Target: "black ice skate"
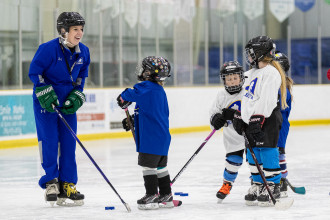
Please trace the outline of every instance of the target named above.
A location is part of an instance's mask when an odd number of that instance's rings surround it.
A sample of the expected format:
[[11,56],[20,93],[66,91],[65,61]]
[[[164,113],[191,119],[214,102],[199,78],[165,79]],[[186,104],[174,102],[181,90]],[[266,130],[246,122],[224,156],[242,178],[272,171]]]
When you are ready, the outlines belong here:
[[159,199],[159,198],[158,194],[146,194],[145,196],[138,200],[137,199],[138,209],[145,210],[158,209],[159,207],[159,203],[158,205]]
[[[258,206],[264,206],[262,207],[272,206],[274,205],[269,195],[266,187],[264,185],[261,193],[258,197],[257,199],[258,201]],[[268,185],[275,199],[276,200],[278,201],[280,197],[280,184],[275,184],[272,182],[268,182]]]
[[[80,206],[84,204],[84,195],[77,191],[76,188],[75,184],[66,182],[62,182],[60,185],[60,194],[58,195],[57,202],[56,204],[60,206]],[[68,199],[74,202],[66,202],[67,198]]]
[[60,192],[59,191],[59,186],[57,178],[54,179],[46,183],[45,197],[45,201],[50,203],[53,208],[54,204],[57,200],[57,196]]
[[262,189],[262,184],[257,182],[253,182],[251,186],[248,191],[248,194],[246,195],[245,196],[246,205],[250,206],[254,206],[258,205],[257,200],[258,196],[259,196]]
[[287,190],[288,184],[286,180],[286,178],[281,178],[280,185],[280,190],[281,198],[285,198],[288,197],[288,193]]
[[158,204],[159,202],[159,207],[162,208],[173,208],[174,206],[172,193],[169,194],[159,195]]
[[232,183],[227,181],[224,181],[222,186],[218,192],[216,193],[216,197],[219,198],[218,201],[218,203],[222,203],[223,199],[225,199],[227,195],[229,195],[232,188]]

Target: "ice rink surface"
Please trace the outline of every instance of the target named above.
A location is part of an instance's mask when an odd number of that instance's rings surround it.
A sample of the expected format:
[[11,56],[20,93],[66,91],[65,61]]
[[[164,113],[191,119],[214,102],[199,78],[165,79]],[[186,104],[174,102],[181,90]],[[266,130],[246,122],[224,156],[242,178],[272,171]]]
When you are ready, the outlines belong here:
[[[294,193],[289,189],[289,197],[294,198],[294,204],[290,209],[283,211],[277,210],[273,207],[247,207],[244,202],[244,196],[250,186],[248,166],[244,163],[240,170],[230,195],[226,198],[222,204],[218,204],[215,195],[222,184],[222,176],[225,160],[225,152],[222,141],[223,135],[218,130],[173,185],[173,192],[182,192],[189,193],[188,197],[175,196],[175,199],[183,200],[183,206],[174,208],[146,211],[137,210],[136,200],[144,196],[144,188],[141,168],[137,164],[137,153],[132,139],[114,139],[82,142],[125,201],[130,205],[132,212],[128,213],[121,202],[79,146],[77,144],[77,157],[79,181],[76,188],[85,195],[85,205],[80,207],[52,207],[44,202],[44,192],[37,184],[42,172],[41,170],[38,147],[18,148],[0,150],[0,219],[60,219],[158,219],[231,219],[300,219],[330,219],[330,170],[330,126],[314,126],[312,127],[293,127],[289,134],[286,151],[289,174],[288,178],[293,185],[305,186],[307,195],[299,195]],[[206,138],[209,132],[172,135],[168,166],[171,177],[174,177]],[[115,210],[105,210],[105,206],[115,206]]]

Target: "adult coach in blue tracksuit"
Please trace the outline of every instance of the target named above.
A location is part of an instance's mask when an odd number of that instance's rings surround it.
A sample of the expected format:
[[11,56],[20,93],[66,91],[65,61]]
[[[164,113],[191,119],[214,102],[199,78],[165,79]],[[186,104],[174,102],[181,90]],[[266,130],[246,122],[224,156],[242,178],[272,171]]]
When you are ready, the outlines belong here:
[[53,205],[56,200],[58,205],[65,205],[65,198],[73,200],[75,205],[83,205],[84,195],[79,193],[75,187],[77,180],[77,168],[75,156],[76,141],[55,112],[52,107],[53,104],[59,108],[66,120],[74,131],[77,132],[77,121],[76,112],[86,100],[83,91],[86,76],[88,78],[88,69],[90,62],[90,55],[88,47],[79,42],[83,36],[83,30],[85,22],[84,18],[77,12],[64,12],[58,17],[57,24],[57,29],[60,37],[40,45],[30,65],[29,76],[34,85],[33,91],[34,112],[42,167],[46,174],[40,178],[39,185],[46,190],[44,199]]

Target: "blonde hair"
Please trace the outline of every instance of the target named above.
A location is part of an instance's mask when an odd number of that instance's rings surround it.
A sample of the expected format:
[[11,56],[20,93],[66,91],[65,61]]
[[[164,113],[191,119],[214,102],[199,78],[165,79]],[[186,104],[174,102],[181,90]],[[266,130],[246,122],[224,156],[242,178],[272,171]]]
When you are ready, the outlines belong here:
[[286,76],[286,85],[289,91],[290,91],[291,97],[291,103],[293,101],[292,88],[294,83],[293,79],[288,76]]
[[280,74],[281,78],[281,84],[280,88],[281,96],[281,108],[284,109],[288,107],[286,100],[287,93],[286,88],[287,90],[287,81],[285,73],[283,69],[282,68],[281,64],[277,61],[276,61],[269,57],[265,57],[262,61],[268,63],[269,63],[277,69]]

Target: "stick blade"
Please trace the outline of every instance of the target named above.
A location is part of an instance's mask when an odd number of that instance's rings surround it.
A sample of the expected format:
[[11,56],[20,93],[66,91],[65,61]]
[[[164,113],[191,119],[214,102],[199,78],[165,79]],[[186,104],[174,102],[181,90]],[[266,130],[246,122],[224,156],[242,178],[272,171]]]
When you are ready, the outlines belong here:
[[278,210],[286,210],[290,208],[293,204],[294,203],[294,199],[290,198],[287,199],[279,201],[276,202],[275,207]]
[[127,212],[131,212],[131,208],[130,207],[127,203],[123,203],[127,210]]
[[294,192],[298,194],[306,194],[306,192],[305,187],[294,187]]

